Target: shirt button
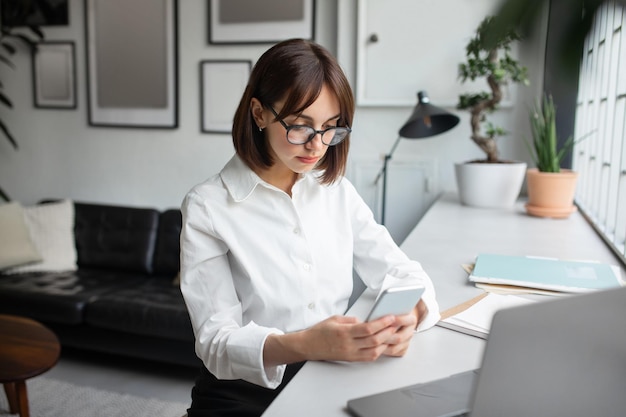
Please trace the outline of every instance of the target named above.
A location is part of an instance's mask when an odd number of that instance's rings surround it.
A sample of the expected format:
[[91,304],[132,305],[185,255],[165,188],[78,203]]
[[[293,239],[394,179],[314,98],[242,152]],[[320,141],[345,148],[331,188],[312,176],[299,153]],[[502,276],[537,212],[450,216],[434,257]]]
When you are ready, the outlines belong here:
[[311,265],[307,263],[308,264],[304,264],[303,267],[305,271],[310,271],[311,269]]
[[309,303],[307,307],[309,308],[307,309],[313,310],[315,307],[315,303],[311,302],[312,303]]
[[300,229],[298,228],[294,228],[293,231],[293,233],[297,235],[300,234]]

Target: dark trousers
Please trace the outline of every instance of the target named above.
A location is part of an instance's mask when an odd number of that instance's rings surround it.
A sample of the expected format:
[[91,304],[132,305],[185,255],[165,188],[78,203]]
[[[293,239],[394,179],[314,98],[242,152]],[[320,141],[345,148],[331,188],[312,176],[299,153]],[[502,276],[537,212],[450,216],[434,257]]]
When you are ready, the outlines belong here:
[[305,362],[288,365],[282,383],[275,389],[269,389],[241,380],[219,380],[203,367],[192,391],[192,403],[188,411],[188,417],[259,417],[298,371]]

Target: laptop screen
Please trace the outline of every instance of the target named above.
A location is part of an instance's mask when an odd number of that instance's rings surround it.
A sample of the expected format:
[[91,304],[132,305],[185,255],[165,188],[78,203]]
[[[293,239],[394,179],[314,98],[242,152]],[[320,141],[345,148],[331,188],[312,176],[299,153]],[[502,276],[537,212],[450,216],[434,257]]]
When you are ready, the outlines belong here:
[[602,417],[626,415],[626,396],[624,392],[626,385],[626,288],[620,288],[537,303],[530,306],[519,307],[498,311],[494,317],[471,407],[471,416],[482,417],[549,416],[556,417],[587,416]]

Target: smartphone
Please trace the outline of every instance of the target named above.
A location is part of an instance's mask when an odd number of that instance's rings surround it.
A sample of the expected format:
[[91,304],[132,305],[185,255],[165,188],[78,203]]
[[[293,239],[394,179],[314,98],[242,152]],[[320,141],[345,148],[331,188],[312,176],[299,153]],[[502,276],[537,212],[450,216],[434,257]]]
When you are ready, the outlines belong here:
[[411,286],[393,287],[385,290],[380,294],[367,317],[366,321],[372,321],[389,314],[394,315],[401,315],[409,313],[418,303],[425,289],[424,287],[416,285]]

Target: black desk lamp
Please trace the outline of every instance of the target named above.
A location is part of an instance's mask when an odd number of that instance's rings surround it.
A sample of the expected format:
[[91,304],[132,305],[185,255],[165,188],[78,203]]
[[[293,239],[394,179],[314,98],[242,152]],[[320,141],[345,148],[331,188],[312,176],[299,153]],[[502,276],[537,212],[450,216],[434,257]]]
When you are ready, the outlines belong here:
[[400,128],[398,137],[391,149],[389,153],[385,155],[383,167],[375,179],[375,185],[382,175],[383,177],[382,205],[381,218],[381,224],[385,224],[386,189],[387,187],[387,168],[388,162],[391,158],[402,137],[410,139],[419,139],[431,137],[450,130],[458,124],[460,119],[456,116],[442,109],[431,104],[427,94],[424,90],[417,93],[418,98],[418,102],[407,122]]

